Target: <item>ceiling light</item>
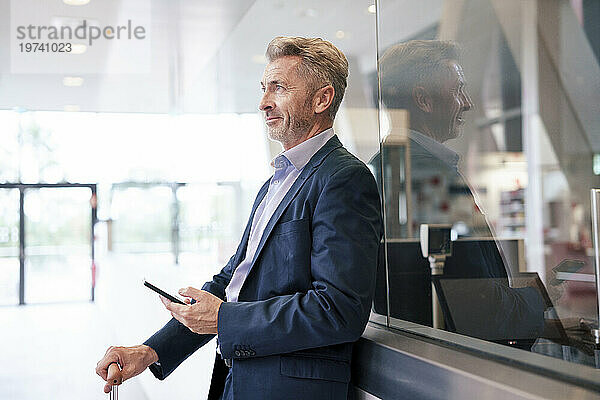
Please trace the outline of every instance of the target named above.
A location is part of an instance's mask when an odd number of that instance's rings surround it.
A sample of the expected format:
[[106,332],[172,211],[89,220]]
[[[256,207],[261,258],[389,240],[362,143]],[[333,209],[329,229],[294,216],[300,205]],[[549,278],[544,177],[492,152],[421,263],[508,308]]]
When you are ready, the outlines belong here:
[[64,3],[68,5],[75,6],[79,6],[88,4],[91,1],[89,0],[63,0]]
[[337,30],[335,36],[339,39],[343,39],[345,36],[345,32],[341,30]]
[[84,79],[81,77],[76,77],[68,76],[63,78],[63,85],[69,87],[75,87],[82,86]]
[[87,47],[85,44],[75,43],[71,45],[71,52],[68,54],[82,54],[86,52],[87,48]]
[[369,6],[367,10],[370,13],[375,14],[376,12],[376,6],[377,5],[373,4]]
[[76,112],[80,111],[80,107],[77,105],[65,105],[64,107],[64,111],[69,112]]
[[306,9],[305,14],[308,18],[309,17],[313,18],[318,16],[318,14],[317,10],[311,8],[307,8],[309,9]]

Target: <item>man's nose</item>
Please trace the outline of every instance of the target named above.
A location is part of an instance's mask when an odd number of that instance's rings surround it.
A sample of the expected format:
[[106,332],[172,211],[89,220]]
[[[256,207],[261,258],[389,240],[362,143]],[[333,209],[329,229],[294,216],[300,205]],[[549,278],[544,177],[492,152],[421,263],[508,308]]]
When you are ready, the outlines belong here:
[[270,97],[269,91],[265,91],[259,104],[259,110],[264,112],[269,111],[274,108],[274,104]]
[[473,106],[472,100],[468,92],[464,91],[463,94],[463,110],[466,111],[470,110]]

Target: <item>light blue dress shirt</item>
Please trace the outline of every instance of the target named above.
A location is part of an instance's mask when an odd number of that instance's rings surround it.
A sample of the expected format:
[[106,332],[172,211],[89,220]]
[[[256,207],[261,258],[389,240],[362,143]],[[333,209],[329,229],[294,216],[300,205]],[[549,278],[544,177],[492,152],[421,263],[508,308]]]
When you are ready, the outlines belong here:
[[270,182],[267,193],[257,208],[253,219],[247,246],[245,257],[234,271],[231,281],[225,290],[227,301],[232,302],[237,302],[241,288],[251,269],[253,260],[266,226],[284,197],[295,181],[302,170],[312,157],[326,142],[334,136],[333,128],[330,128],[286,151],[277,156],[271,163],[275,170]]

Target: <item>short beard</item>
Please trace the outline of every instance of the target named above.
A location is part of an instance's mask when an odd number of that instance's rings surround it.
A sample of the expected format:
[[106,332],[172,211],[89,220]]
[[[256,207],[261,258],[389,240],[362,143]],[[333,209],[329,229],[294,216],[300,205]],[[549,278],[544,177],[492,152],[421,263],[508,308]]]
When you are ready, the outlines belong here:
[[[297,117],[291,122],[288,130],[284,129],[287,127],[282,127],[278,129],[268,129],[268,134],[271,139],[280,143],[285,147],[290,147],[290,145],[294,145],[301,141],[302,138],[308,134],[313,124],[308,113]],[[305,103],[305,110],[311,104],[311,100]]]
[[283,129],[276,129],[268,131],[269,137],[273,140],[279,142],[286,147],[289,145],[294,144],[300,141],[309,131],[311,125],[308,119],[304,118],[300,118],[293,121],[289,128],[286,131],[284,126]]

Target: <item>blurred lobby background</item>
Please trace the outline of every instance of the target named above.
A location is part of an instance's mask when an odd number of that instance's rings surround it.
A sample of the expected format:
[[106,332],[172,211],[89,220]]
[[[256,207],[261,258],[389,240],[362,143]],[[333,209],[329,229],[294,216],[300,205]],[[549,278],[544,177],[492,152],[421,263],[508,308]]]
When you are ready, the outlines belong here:
[[[169,319],[157,296],[141,285],[143,277],[173,291],[184,286],[199,287],[224,265],[236,248],[257,190],[271,174],[270,162],[282,149],[267,138],[258,106],[266,45],[274,36],[316,36],[330,41],[346,54],[350,67],[348,89],[333,127],[346,148],[368,164],[382,147],[389,130],[388,112],[380,104],[381,77],[377,59],[392,45],[414,39],[456,40],[464,49],[461,61],[474,107],[467,115],[460,137],[445,144],[461,156],[460,167],[498,239],[513,249],[514,272],[536,272],[552,296],[554,317],[562,321],[598,319],[590,189],[600,187],[600,2],[583,0],[387,0],[319,1],[257,0],[1,0],[0,7],[0,127],[0,326],[0,399],[106,399],[94,368],[108,346],[140,344]],[[15,26],[28,24],[77,25],[84,19],[100,26],[125,24],[130,20],[145,27],[144,43],[72,40],[78,54],[57,55],[21,52]],[[411,240],[418,237],[418,227],[409,217],[412,202],[420,202],[430,221],[455,224],[464,238],[476,238],[478,226],[462,222],[461,216],[473,212],[462,190],[447,191],[433,180],[418,193],[389,198],[383,187],[386,214],[400,226],[396,236],[386,231],[386,240]],[[123,399],[204,398],[208,391],[215,346],[209,343],[162,383],[146,372],[121,387]],[[548,358],[560,370],[576,364],[590,380],[597,379],[598,357],[538,343],[537,356]],[[554,268],[563,259],[581,260],[583,267],[553,286]],[[402,331],[404,326],[387,303],[372,320]],[[394,261],[390,251],[385,268]]]

